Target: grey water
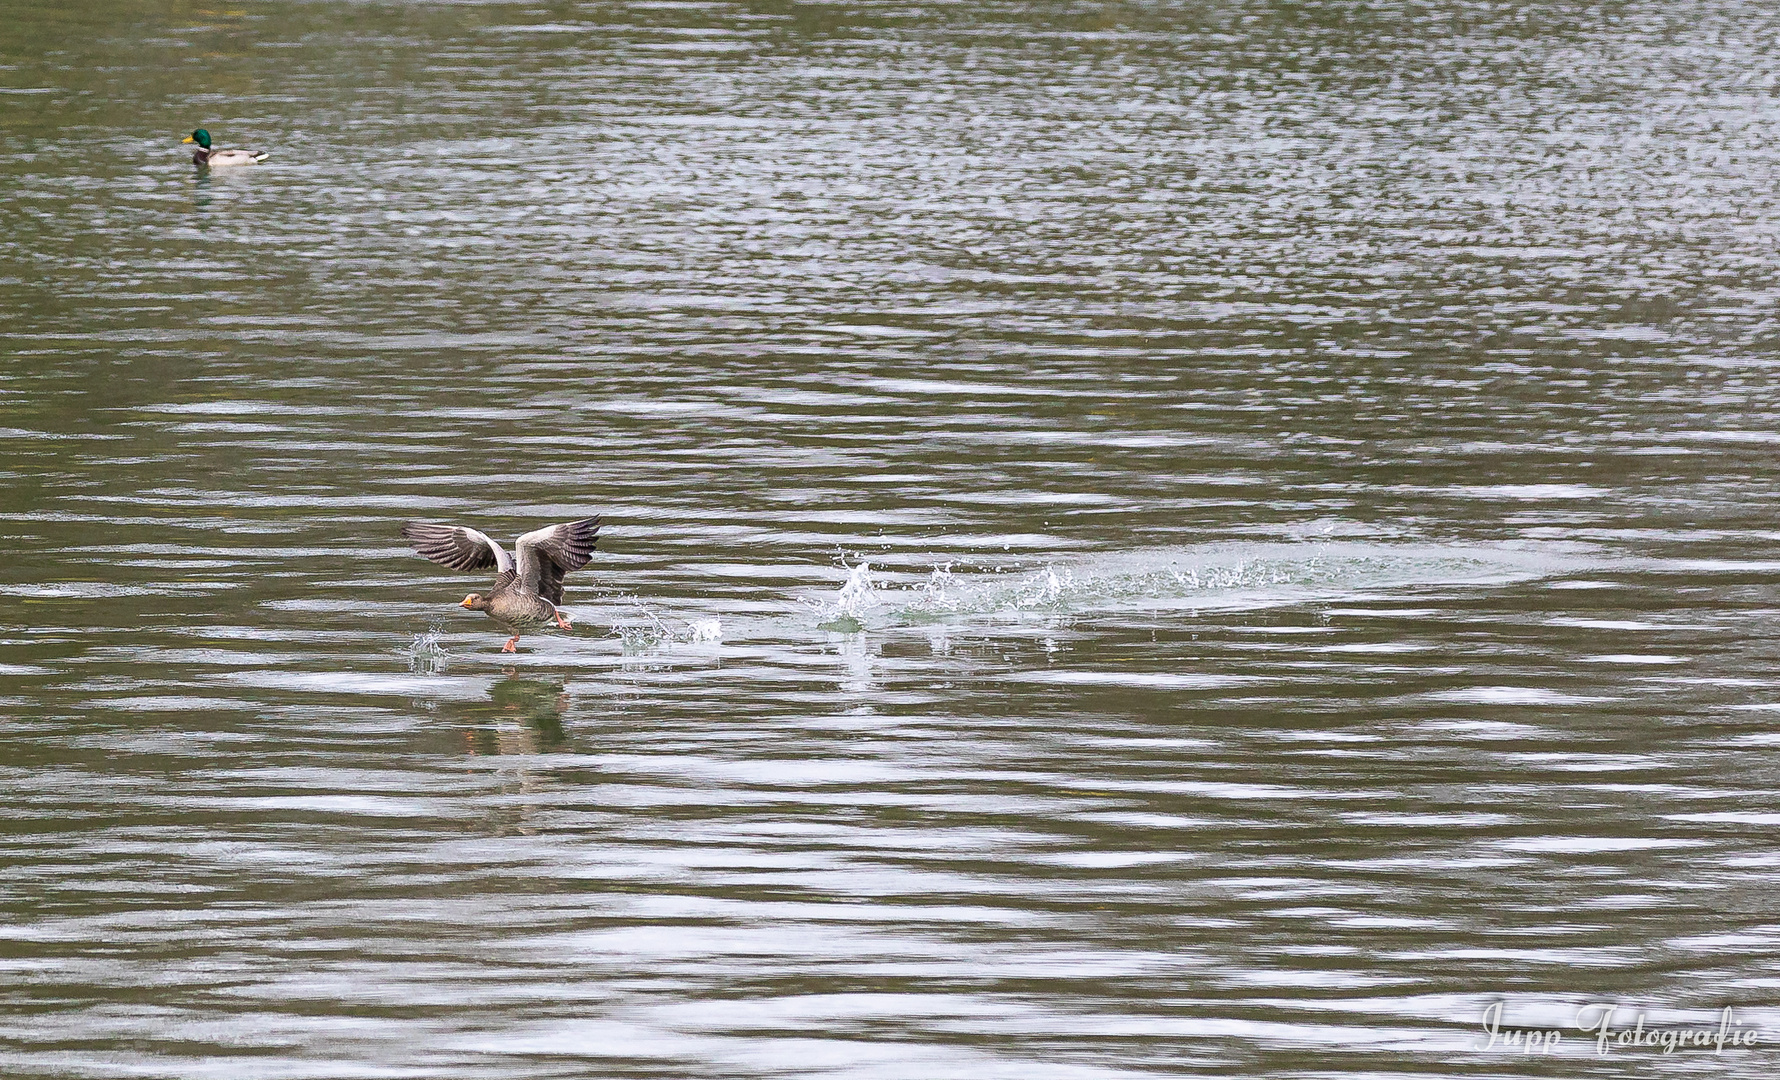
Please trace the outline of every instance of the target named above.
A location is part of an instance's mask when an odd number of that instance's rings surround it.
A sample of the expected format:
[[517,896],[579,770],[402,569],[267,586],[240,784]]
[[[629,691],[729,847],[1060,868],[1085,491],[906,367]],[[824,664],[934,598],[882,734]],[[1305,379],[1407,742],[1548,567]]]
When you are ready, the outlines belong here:
[[[786,3],[0,3],[0,1076],[201,1078],[960,1077],[1770,1075],[1780,1035],[1780,473],[1780,12],[1746,3]],[[606,522],[594,563],[568,579],[574,630],[520,641],[455,604],[488,581],[421,561],[396,534],[404,520],[464,521],[498,537],[597,511]],[[1716,1025],[1725,1007],[1763,1040],[1754,1050],[1597,1049],[1576,1014],[1609,1006],[1656,1027]],[[198,126],[265,164],[199,172],[179,139]],[[1511,1024],[1564,1031],[1552,1054],[1486,1046],[1491,1005]]]

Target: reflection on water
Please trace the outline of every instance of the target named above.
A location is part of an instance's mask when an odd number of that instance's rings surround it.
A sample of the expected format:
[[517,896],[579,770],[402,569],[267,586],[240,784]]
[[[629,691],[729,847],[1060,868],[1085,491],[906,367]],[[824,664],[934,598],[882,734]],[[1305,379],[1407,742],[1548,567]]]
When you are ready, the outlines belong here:
[[466,718],[472,725],[465,730],[471,754],[532,754],[560,749],[567,742],[562,723],[570,701],[564,682],[522,678],[509,669],[505,677],[488,688],[490,704],[468,711]]
[[[768,1076],[1553,1075],[1566,1065],[1476,1050],[1489,1005],[1513,1024],[1563,1027],[1568,1063],[1593,1054],[1573,1019],[1590,1002],[1670,1025],[1736,1017],[1780,1040],[1772,914],[1780,556],[1775,550],[1776,15],[1753,5],[871,5],[68,5],[0,4],[0,520],[10,567],[0,617],[0,1073],[9,1076]],[[568,582],[574,631],[528,637],[511,657],[488,619],[454,607],[482,578],[445,579],[399,541],[405,519],[460,520],[505,535],[595,511],[606,517],[596,562]],[[1625,1074],[1765,1075],[1766,1057],[1625,1050],[1607,1056]],[[179,138],[196,126],[273,155],[239,174],[195,174]]]

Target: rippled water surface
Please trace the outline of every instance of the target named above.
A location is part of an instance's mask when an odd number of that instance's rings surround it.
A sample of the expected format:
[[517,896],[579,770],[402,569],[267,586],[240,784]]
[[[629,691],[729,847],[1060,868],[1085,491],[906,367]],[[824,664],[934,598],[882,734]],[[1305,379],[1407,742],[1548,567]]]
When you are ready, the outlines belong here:
[[[1775,9],[1759,4],[701,4],[0,3],[0,781],[0,1074],[10,1077],[322,1078],[937,1077],[1768,1075],[1780,1037],[1780,476],[1780,67]],[[406,519],[469,521],[500,536],[597,511],[606,523],[594,564],[568,581],[573,632],[529,635],[509,657],[496,626],[453,605],[487,580],[423,562],[396,535]],[[1592,1003],[1662,1026],[1711,1024],[1730,1005],[1765,1048],[1717,1053],[1595,1047],[1573,1022]],[[178,139],[196,126],[272,157],[253,169],[196,173]],[[1478,1049],[1487,1006],[1513,1024],[1565,1029],[1553,1057]]]

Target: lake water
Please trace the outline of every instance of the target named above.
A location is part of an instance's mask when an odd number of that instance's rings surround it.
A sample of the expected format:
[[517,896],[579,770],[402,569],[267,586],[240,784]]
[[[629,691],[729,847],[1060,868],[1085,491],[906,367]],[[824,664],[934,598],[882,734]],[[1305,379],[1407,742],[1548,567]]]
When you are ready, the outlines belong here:
[[[0,4],[0,529],[8,555],[0,633],[0,1074],[10,1077],[268,1078],[949,1077],[1769,1075],[1780,1036],[1780,348],[1780,11],[1760,4],[921,4]],[[465,521],[499,536],[597,511],[606,521],[595,563],[568,580],[573,632],[527,636],[509,657],[494,624],[453,605],[489,580],[423,562],[396,535],[406,519]],[[1615,1004],[1617,1026],[1714,1025],[1727,1005],[1765,1050],[1597,1049],[1576,1012]],[[196,126],[271,159],[236,173],[197,173],[179,139]],[[1507,1024],[1564,1030],[1553,1057],[1479,1047],[1493,1002]]]

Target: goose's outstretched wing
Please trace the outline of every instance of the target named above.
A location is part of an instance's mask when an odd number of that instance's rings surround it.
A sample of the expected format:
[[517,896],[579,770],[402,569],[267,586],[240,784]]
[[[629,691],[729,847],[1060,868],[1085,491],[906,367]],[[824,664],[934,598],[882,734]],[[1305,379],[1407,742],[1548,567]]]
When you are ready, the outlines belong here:
[[513,560],[496,542],[481,532],[466,527],[442,524],[411,522],[402,526],[401,533],[418,552],[431,561],[458,570],[467,571],[493,567],[501,574],[514,570]]
[[516,542],[518,580],[554,605],[561,602],[564,575],[586,565],[594,549],[600,525],[600,517],[596,515],[581,520],[549,526],[520,536]]

